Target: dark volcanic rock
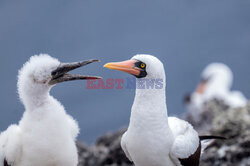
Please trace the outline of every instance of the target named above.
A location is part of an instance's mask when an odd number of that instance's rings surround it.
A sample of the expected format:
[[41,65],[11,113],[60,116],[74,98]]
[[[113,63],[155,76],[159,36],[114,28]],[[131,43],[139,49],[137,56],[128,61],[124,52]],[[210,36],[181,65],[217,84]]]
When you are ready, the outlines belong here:
[[211,127],[211,133],[214,135],[220,135],[229,139],[222,141],[216,141],[216,143],[206,150],[202,158],[201,165],[204,166],[250,166],[250,109],[249,104],[247,107],[243,108],[231,109],[229,108],[225,110],[220,110],[215,106],[213,106],[214,116]]
[[[105,135],[98,139],[96,144],[95,147],[96,148],[98,153],[99,153],[100,159],[98,164],[102,166],[103,165],[108,166],[108,165],[127,166],[132,165],[132,164],[126,157],[122,149],[121,150],[120,142],[122,134],[127,130],[123,129],[115,133],[109,133]],[[101,151],[97,150],[99,149],[104,149]]]
[[96,159],[94,155],[91,151],[88,146],[80,142],[76,142],[76,143],[78,150],[79,161],[78,166],[94,166],[96,162]]
[[113,133],[108,133],[101,137],[96,141],[96,144],[90,147],[89,148],[84,145],[82,145],[79,143],[77,144],[79,151],[79,162],[78,166],[131,166],[133,165],[127,158],[121,148],[120,143],[121,138],[122,134],[127,130],[123,129],[122,129],[118,131]]
[[229,109],[228,105],[227,105],[221,100],[215,99],[209,102],[206,102],[203,106],[202,114],[200,116],[199,120],[194,121],[192,118],[192,115],[188,112],[182,116],[182,119],[184,119],[193,125],[194,128],[200,133],[206,133],[211,130],[212,126],[212,123],[215,116],[222,111],[225,111]]

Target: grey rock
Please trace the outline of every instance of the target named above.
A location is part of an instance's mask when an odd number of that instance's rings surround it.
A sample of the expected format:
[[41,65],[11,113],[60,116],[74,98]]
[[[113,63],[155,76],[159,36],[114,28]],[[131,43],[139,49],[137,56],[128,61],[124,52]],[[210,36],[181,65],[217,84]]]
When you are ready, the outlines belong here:
[[79,152],[79,162],[78,166],[133,166],[132,162],[129,161],[125,155],[122,149],[121,150],[120,142],[122,134],[126,131],[126,129],[122,129],[118,131],[113,133],[110,133],[112,132],[106,134],[98,139],[95,144],[90,147],[86,147],[86,145],[79,143],[77,144]]
[[207,149],[202,157],[201,166],[220,166],[224,165],[229,166],[250,166],[250,107],[250,103],[244,108],[239,108],[233,109],[231,108],[221,109],[220,103],[215,104],[215,101],[211,101],[210,103],[213,112],[213,116],[212,122],[210,125],[211,130],[210,131],[212,135],[218,135],[223,136],[227,138],[227,140],[221,141],[216,141],[212,146]]

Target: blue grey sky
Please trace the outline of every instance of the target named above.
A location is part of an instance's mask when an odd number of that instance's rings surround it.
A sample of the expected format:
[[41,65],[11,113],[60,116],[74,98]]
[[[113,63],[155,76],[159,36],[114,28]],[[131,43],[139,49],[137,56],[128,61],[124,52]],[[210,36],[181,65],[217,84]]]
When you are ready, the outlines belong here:
[[[16,88],[17,74],[22,65],[32,54],[47,53],[63,62],[70,62],[93,58],[97,58],[102,61],[74,71],[75,73],[101,75],[104,79],[111,78],[122,78],[133,77],[123,73],[109,70],[102,67],[105,62],[126,60],[138,53],[145,53],[154,55],[161,59],[165,66],[167,77],[167,95],[168,111],[170,115],[179,115],[185,111],[181,101],[184,94],[193,90],[199,80],[199,76],[203,68],[211,62],[223,62],[231,68],[234,74],[233,88],[241,91],[250,98],[250,0],[244,0],[151,0],[76,0],[72,1],[64,0],[22,0],[0,0],[0,53],[1,57],[0,66],[1,81],[0,92],[0,130],[6,129],[9,124],[18,122],[25,109],[18,99]],[[52,89],[52,95],[62,102],[69,114],[78,120],[81,129],[80,140],[91,143],[99,136],[108,131],[112,131],[127,125],[129,121],[130,110],[134,95],[134,90],[123,89],[103,90],[87,90],[85,81],[76,81],[60,84]]]

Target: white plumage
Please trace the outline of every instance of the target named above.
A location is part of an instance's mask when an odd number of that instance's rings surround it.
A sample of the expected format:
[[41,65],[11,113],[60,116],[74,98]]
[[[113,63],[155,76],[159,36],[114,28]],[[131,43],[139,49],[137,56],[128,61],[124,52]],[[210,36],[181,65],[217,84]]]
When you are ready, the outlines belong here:
[[[121,146],[127,157],[134,162],[135,166],[180,166],[181,164],[180,159],[186,159],[196,152],[199,146],[200,142],[198,134],[189,123],[174,117],[169,117],[168,119],[165,92],[165,83],[166,83],[164,66],[155,56],[141,54],[134,56],[131,60],[123,62],[106,64],[105,67],[118,70],[125,71],[134,75],[139,79],[162,80],[163,86],[162,88],[136,89],[135,99],[132,107],[130,121],[128,129],[121,138]],[[140,78],[141,72],[148,73],[142,78]],[[141,63],[147,64],[145,68],[140,68]],[[141,71],[137,74],[133,70],[131,69]],[[132,68],[129,70],[124,68],[129,66]],[[134,67],[131,63],[135,63]]]
[[[53,85],[49,82],[54,79],[51,73],[61,66],[61,64],[58,60],[47,55],[41,55],[37,56],[32,56],[28,62],[27,61],[19,72],[18,79],[18,93],[21,100],[25,107],[25,111],[18,125],[12,125],[5,131],[0,134],[0,166],[3,166],[5,160],[10,166],[76,166],[78,162],[77,150],[75,143],[76,138],[79,132],[79,128],[77,123],[71,116],[67,114],[61,103],[51,96],[49,92]],[[62,74],[59,78],[63,78]],[[67,75],[68,79],[71,75]]]
[[192,93],[189,100],[186,104],[187,107],[192,116],[193,121],[198,121],[203,110],[203,107],[204,103],[213,99],[217,99],[222,100],[229,106],[233,108],[239,107],[243,107],[247,104],[247,100],[243,94],[239,91],[232,91],[230,90],[232,85],[233,80],[233,76],[232,72],[229,67],[222,63],[210,63],[204,70],[201,75],[202,82],[201,80],[201,82],[198,86],[195,92]]

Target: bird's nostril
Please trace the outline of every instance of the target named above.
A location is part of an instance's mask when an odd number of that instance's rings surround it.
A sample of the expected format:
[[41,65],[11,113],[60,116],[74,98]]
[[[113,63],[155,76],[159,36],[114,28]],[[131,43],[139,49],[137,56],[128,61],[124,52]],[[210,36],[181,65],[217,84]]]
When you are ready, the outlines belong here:
[[58,72],[54,71],[50,74],[53,76],[57,74],[57,73]]

